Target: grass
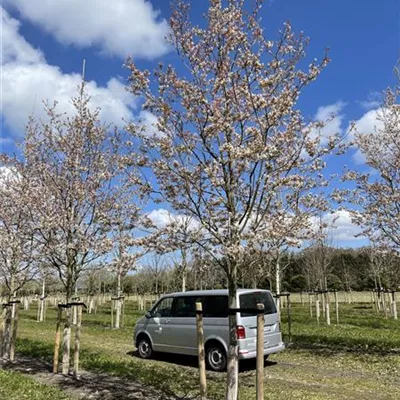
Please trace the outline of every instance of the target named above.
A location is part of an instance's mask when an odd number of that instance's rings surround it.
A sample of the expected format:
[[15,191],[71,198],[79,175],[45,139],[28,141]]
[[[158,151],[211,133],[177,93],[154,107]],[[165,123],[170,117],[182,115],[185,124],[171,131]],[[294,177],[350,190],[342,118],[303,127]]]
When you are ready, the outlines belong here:
[[0,399],[15,400],[72,400],[72,398],[68,396],[60,390],[56,388],[38,383],[32,378],[22,374],[22,373],[5,370],[0,370]]
[[[309,315],[308,307],[294,304],[292,310],[292,344],[286,351],[270,357],[270,361],[265,369],[265,399],[299,399],[400,399],[400,323],[377,315],[367,304],[341,305],[341,324],[336,327],[332,309],[332,326],[327,326],[321,321],[319,326]],[[132,330],[136,321],[142,314],[132,308],[132,304],[128,303],[126,313],[126,326],[119,330],[110,329],[110,312],[109,305],[100,308],[97,314],[84,314],[81,349],[81,366],[86,369],[128,378],[154,387],[167,394],[190,397],[198,395],[198,374],[195,357],[160,356],[153,360],[141,360],[133,355]],[[21,312],[21,317],[17,349],[19,353],[52,361],[55,324],[55,311],[49,308],[46,322],[36,323],[36,308]],[[255,376],[254,363],[250,362],[242,365],[240,376],[240,399],[255,398]],[[210,399],[223,399],[226,374],[207,372],[208,395]],[[282,327],[285,337],[287,332],[286,310],[282,310]]]

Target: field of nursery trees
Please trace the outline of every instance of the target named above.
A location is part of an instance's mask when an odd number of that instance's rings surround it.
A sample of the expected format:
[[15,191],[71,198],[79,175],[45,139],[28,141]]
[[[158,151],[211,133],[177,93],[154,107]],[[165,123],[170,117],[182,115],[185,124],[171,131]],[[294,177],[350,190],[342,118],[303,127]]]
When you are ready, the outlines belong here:
[[[213,0],[206,2],[174,1],[168,11],[169,25],[164,18],[164,1],[156,12],[151,1],[80,2],[74,14],[75,1],[45,2],[35,2],[6,0],[1,8],[6,44],[4,91],[11,91],[1,112],[0,171],[0,399],[102,399],[227,399],[316,399],[400,399],[400,323],[398,317],[400,293],[400,72],[395,68],[392,80],[379,80],[379,93],[364,85],[363,97],[370,91],[368,102],[352,92],[345,95],[365,113],[357,120],[345,119],[345,101],[323,106],[340,80],[342,89],[360,80],[367,63],[361,61],[356,74],[347,76],[348,59],[342,76],[330,80],[335,83],[315,91],[331,60],[328,50],[313,59],[313,42],[287,20],[275,31],[263,22],[278,1],[263,8],[263,1]],[[136,350],[133,335],[138,318],[156,319],[156,312],[147,313],[162,294],[205,289],[225,289],[223,312],[226,324],[226,346],[214,345],[222,368],[205,371],[211,347],[206,343],[203,322],[209,300],[192,300],[193,321],[196,325],[197,357],[152,354],[152,341],[147,337],[150,359],[143,359],[140,334]],[[124,55],[124,77],[111,78],[103,88],[89,74],[101,74],[110,60],[87,66],[83,56],[82,73],[65,74],[63,68],[49,64],[40,45],[25,40],[19,17],[41,30],[37,39],[51,37],[69,46],[57,47],[57,56],[95,45],[99,53],[88,58]],[[124,28],[137,30],[158,28],[161,39],[146,30],[129,49],[121,49]],[[252,307],[239,305],[243,288],[266,289]],[[254,330],[254,348],[242,350],[246,330]],[[89,30],[91,36],[75,43],[76,24]],[[281,328],[286,350],[264,357],[264,352],[284,349],[280,338],[271,344],[267,337],[278,336]],[[303,100],[317,97],[321,95],[315,116]],[[33,65],[43,75],[42,80],[28,77]],[[108,28],[103,35],[91,24],[100,21]],[[80,21],[64,27],[71,15],[87,18]],[[250,314],[255,326],[239,323]],[[40,108],[43,93],[52,94],[57,91]],[[239,361],[239,357],[256,355],[254,360]],[[33,104],[18,105],[32,95]],[[160,310],[173,315],[171,304]],[[154,61],[156,56],[165,57],[166,64]],[[123,20],[133,14],[140,22]],[[34,85],[27,97],[20,93]],[[72,61],[64,68],[72,72]],[[9,105],[16,96],[19,104]],[[118,41],[118,52],[111,51]]]
[[[3,336],[10,335],[13,362],[6,361],[3,352],[0,393],[3,398],[15,399],[28,389],[34,399],[68,399],[93,398],[106,399],[129,398],[140,391],[143,398],[153,399],[170,398],[196,398],[199,394],[199,378],[198,363],[196,357],[157,354],[150,360],[139,359],[134,347],[132,335],[135,322],[156,299],[156,295],[127,295],[123,297],[118,329],[116,317],[117,303],[112,294],[90,295],[82,293],[74,300],[78,305],[72,307],[72,319],[71,340],[73,353],[70,368],[71,375],[53,374],[55,368],[62,373],[63,354],[55,358],[55,345],[57,334],[61,295],[49,295],[44,299],[37,295],[22,296],[16,305],[9,332],[3,330]],[[285,399],[397,399],[400,394],[400,340],[399,323],[396,319],[396,304],[392,300],[392,294],[375,291],[349,293],[340,291],[324,293],[311,292],[295,293],[280,298],[281,326],[287,348],[284,352],[270,356],[264,366],[264,398]],[[255,398],[255,361],[240,362],[239,373],[239,397],[246,399]],[[224,399],[226,373],[206,372],[208,399]],[[18,324],[18,338],[12,337]],[[14,382],[25,382],[20,387]]]

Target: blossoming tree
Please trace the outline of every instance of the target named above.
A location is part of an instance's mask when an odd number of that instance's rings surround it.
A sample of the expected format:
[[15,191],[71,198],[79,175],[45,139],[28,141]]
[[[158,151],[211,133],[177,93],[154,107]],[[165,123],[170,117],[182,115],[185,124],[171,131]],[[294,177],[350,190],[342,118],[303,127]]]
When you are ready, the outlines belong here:
[[24,165],[14,157],[10,157],[4,154],[0,154],[0,279],[4,284],[7,303],[2,305],[0,316],[0,355],[13,361],[15,353],[15,345],[18,328],[18,308],[16,297],[20,289],[37,275],[40,255],[40,248],[36,247],[35,238],[36,227],[31,217],[33,213],[30,193],[32,188],[30,180],[26,177]]
[[[131,92],[144,98],[144,109],[158,117],[154,131],[138,133],[135,126],[127,126],[142,143],[144,173],[151,168],[156,180],[154,187],[155,199],[167,203],[178,212],[192,217],[199,223],[199,229],[187,236],[200,247],[226,272],[229,292],[229,306],[236,309],[237,273],[247,251],[257,247],[271,235],[280,235],[266,221],[284,209],[292,215],[312,209],[326,207],[320,187],[325,185],[323,157],[334,149],[340,140],[338,134],[327,138],[319,134],[321,125],[308,122],[295,106],[303,88],[314,81],[328,61],[326,57],[320,62],[314,61],[304,70],[297,65],[304,58],[307,41],[301,33],[297,38],[287,22],[275,41],[267,39],[260,24],[258,14],[261,1],[252,12],[247,12],[242,0],[211,0],[203,27],[191,26],[189,6],[183,2],[176,3],[170,22],[171,30],[170,42],[175,47],[184,68],[181,74],[172,66],[159,65],[152,76],[150,72],[140,70],[131,59],[126,63],[131,72],[129,87]],[[228,354],[227,399],[236,399],[238,387],[238,348],[236,332],[236,314],[229,316],[230,336]]]
[[348,171],[346,178],[354,181],[357,188],[353,191],[347,191],[348,199],[357,206],[357,210],[351,210],[354,221],[363,228],[362,234],[370,238],[372,242],[381,247],[387,248],[396,253],[400,253],[400,105],[398,101],[400,93],[400,86],[387,90],[384,103],[377,113],[376,125],[374,132],[355,132],[355,144],[364,156],[366,164],[370,170],[366,172]]
[[[123,160],[125,154],[122,148],[125,139],[115,130],[102,124],[99,119],[99,110],[91,110],[89,98],[83,81],[76,98],[72,99],[73,116],[58,115],[56,106],[47,108],[48,122],[37,123],[32,119],[28,125],[24,145],[25,166],[29,171],[29,180],[35,183],[37,189],[31,195],[35,208],[36,240],[42,247],[46,263],[56,270],[66,292],[66,302],[70,303],[75,290],[77,280],[86,269],[104,259],[112,249],[111,231],[117,223],[115,217],[119,215],[115,211],[125,201],[126,185],[123,181],[127,167]],[[67,307],[64,329],[63,344],[63,374],[69,373],[71,318],[71,313]],[[129,186],[133,181],[134,174],[130,174]]]
[[34,241],[35,231],[35,226],[31,218],[32,210],[30,206],[30,181],[25,177],[24,170],[24,166],[15,159],[4,155],[0,155],[0,195],[0,276],[3,280],[7,289],[7,297],[10,301],[26,283],[33,278],[37,270],[36,263],[38,253],[36,250]]

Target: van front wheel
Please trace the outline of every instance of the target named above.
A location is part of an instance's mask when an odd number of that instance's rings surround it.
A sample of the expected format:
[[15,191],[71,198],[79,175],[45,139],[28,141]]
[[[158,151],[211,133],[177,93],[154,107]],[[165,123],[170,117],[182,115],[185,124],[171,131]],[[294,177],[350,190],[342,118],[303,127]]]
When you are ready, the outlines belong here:
[[144,336],[139,340],[138,347],[138,351],[141,358],[146,359],[150,358],[152,356],[153,352],[150,340],[146,337]]
[[214,371],[220,372],[226,370],[227,362],[226,352],[225,351],[221,345],[216,344],[212,343],[207,347],[206,354],[206,358],[207,364],[210,369]]

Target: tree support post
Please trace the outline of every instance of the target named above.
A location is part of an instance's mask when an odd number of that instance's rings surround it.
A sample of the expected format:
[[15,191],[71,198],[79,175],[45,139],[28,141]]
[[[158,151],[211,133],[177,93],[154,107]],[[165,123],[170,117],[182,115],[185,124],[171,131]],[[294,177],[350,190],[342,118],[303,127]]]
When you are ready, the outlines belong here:
[[206,371],[205,358],[204,337],[203,320],[202,303],[197,301],[196,306],[196,315],[197,337],[198,351],[199,369],[200,391],[200,400],[206,400]]
[[257,306],[257,337],[256,370],[256,400],[264,400],[264,392],[263,388],[264,378],[264,304],[260,303]]
[[312,299],[313,293],[311,292],[307,293],[309,294],[309,306],[310,316],[312,319],[313,315],[313,306],[312,302],[313,303]]
[[316,306],[316,314],[317,324],[319,324],[320,320],[320,310],[319,295],[320,294],[316,293],[316,302],[315,300]]
[[396,293],[393,289],[392,294],[392,304],[393,316],[394,320],[397,320],[398,318],[397,312],[396,297]]
[[337,291],[335,288],[334,292],[335,300],[335,304],[336,320],[336,324],[339,325],[339,307]]
[[74,307],[78,308],[77,309],[77,321],[75,331],[75,336],[74,357],[74,369],[73,373],[75,378],[78,378],[79,367],[79,363],[80,341],[81,330],[82,312],[82,305],[78,305]]
[[58,373],[59,357],[60,340],[61,336],[61,332],[62,312],[62,307],[59,303],[57,313],[57,323],[56,327],[55,344],[54,348],[53,367],[53,373],[56,374]]
[[18,301],[12,301],[12,306],[11,306],[14,310],[14,317],[12,323],[12,329],[10,347],[10,361],[14,361],[15,357],[15,346],[17,338],[18,321],[19,315],[19,305],[20,301],[16,300]]

